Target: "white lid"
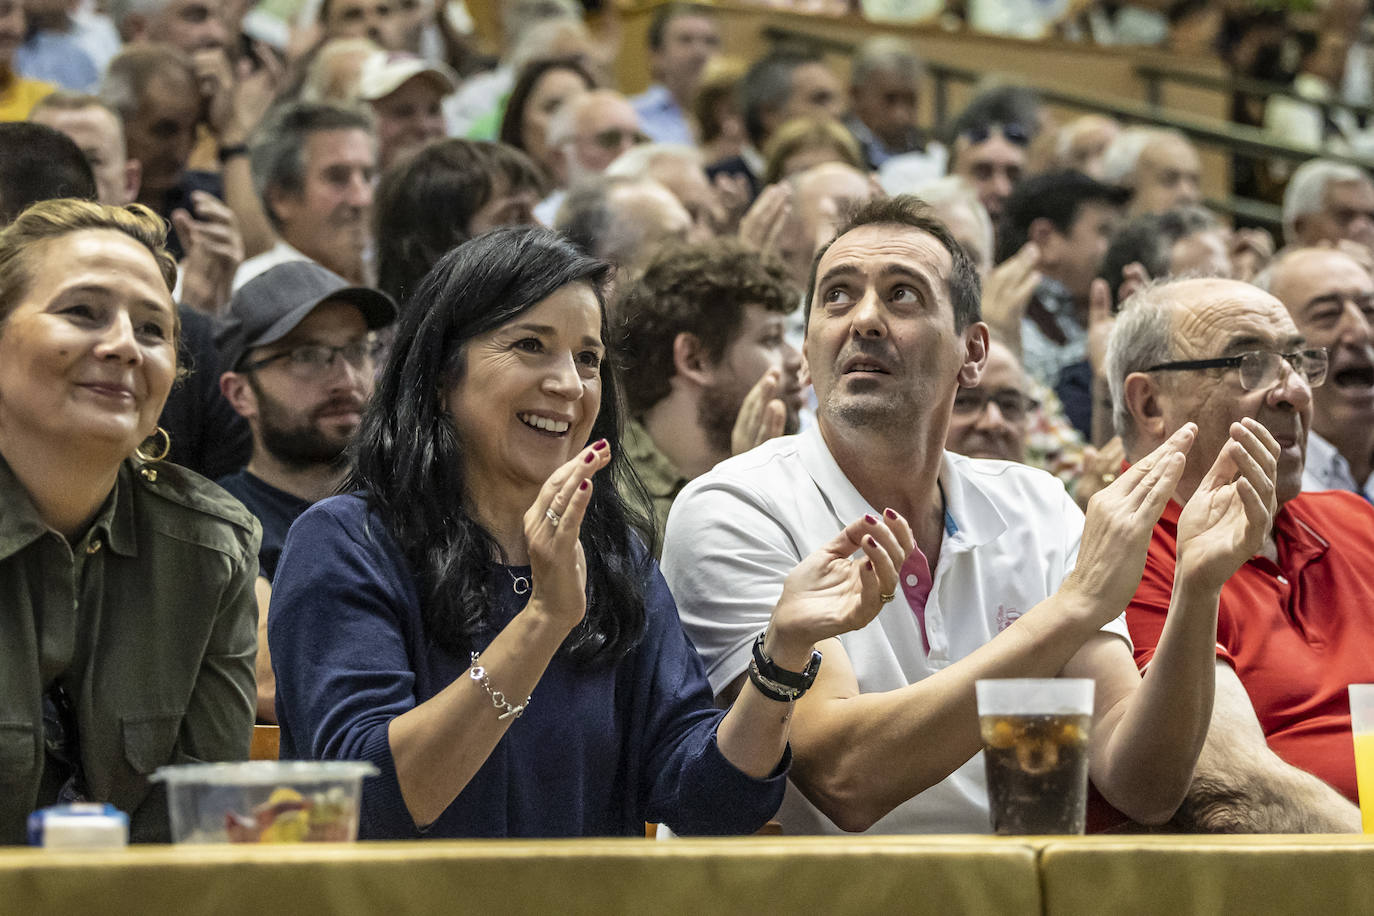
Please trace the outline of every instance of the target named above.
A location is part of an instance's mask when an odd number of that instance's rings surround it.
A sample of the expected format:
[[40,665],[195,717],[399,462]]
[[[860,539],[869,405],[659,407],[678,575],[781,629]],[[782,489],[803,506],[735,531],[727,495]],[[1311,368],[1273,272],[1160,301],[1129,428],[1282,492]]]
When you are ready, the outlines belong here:
[[250,761],[235,763],[186,764],[159,767],[151,778],[155,781],[164,781],[171,785],[182,783],[225,785],[271,785],[281,783],[339,781],[377,775],[380,771],[374,764],[364,761]]
[[42,845],[46,848],[103,848],[122,847],[128,845],[128,822],[125,816],[53,813],[49,811],[42,819]]

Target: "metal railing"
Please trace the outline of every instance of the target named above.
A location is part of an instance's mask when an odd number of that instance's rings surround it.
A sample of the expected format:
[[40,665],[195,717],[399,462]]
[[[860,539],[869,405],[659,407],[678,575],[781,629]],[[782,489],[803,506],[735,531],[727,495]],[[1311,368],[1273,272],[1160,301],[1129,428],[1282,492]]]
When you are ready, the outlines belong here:
[[1145,84],[1147,101],[1153,105],[1162,105],[1164,84],[1171,83],[1214,90],[1229,96],[1237,94],[1266,98],[1276,96],[1289,98],[1320,108],[1324,118],[1330,119],[1332,111],[1344,110],[1364,119],[1374,119],[1374,107],[1335,100],[1318,100],[1305,97],[1295,91],[1290,85],[1240,76],[1220,77],[1152,65],[1138,65],[1134,72]]
[[[1147,85],[1147,102],[1112,100],[1048,85],[1019,83],[1038,94],[1044,102],[1088,113],[1104,114],[1127,124],[1141,124],[1176,129],[1197,144],[1256,160],[1281,160],[1298,163],[1318,157],[1374,171],[1374,160],[1292,143],[1254,127],[1170,110],[1162,105],[1162,92],[1150,90],[1150,74],[1175,76],[1176,72],[1142,65],[1136,72]],[[985,74],[980,71],[933,62],[926,65],[935,89],[932,104],[937,125],[948,124],[950,112],[949,92],[952,84],[976,84]],[[1209,198],[1204,202],[1212,209],[1273,230],[1281,229],[1281,208],[1273,203],[1231,195],[1224,199]],[[852,54],[856,44],[847,40],[772,25],[762,28],[762,36],[772,43],[807,47],[818,53]],[[1230,81],[1197,76],[1197,86],[1209,81],[1231,85]]]

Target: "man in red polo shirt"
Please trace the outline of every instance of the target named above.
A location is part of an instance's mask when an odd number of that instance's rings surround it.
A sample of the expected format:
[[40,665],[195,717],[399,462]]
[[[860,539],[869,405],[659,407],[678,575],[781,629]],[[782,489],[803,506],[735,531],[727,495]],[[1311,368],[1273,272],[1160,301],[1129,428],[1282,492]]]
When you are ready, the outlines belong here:
[[1112,334],[1107,362],[1116,424],[1131,460],[1139,459],[1189,419],[1198,423],[1198,437],[1174,497],[1156,526],[1141,584],[1126,614],[1138,665],[1147,667],[1165,626],[1174,575],[1178,506],[1190,496],[1223,448],[1237,448],[1229,430],[1243,417],[1253,417],[1268,428],[1281,447],[1274,527],[1262,550],[1231,577],[1220,594],[1217,637],[1216,689],[1212,725],[1186,801],[1175,824],[1192,829],[1243,832],[1359,831],[1347,684],[1374,681],[1374,508],[1351,492],[1300,493],[1314,387],[1325,381],[1327,354],[1306,342],[1281,302],[1254,286],[1231,280],[1193,279],[1151,286],[1128,301]]

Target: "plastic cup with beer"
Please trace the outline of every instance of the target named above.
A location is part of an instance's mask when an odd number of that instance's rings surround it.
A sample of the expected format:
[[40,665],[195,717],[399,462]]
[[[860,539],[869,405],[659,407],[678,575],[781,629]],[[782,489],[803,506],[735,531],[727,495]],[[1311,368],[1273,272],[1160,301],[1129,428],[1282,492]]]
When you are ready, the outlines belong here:
[[1094,683],[1091,679],[1039,678],[978,680],[975,686],[989,796],[991,822],[994,833],[1006,835],[1082,834],[1085,828],[1090,729],[1093,715]]
[[1357,782],[1363,829],[1364,834],[1374,834],[1374,684],[1350,684],[1349,691],[1352,730],[1357,776]]

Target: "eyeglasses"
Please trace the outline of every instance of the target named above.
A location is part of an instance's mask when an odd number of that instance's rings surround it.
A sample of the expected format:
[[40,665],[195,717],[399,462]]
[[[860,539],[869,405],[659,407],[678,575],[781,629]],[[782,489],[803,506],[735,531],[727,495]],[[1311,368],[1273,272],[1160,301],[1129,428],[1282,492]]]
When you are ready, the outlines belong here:
[[1284,361],[1313,388],[1323,385],[1328,367],[1328,352],[1326,348],[1310,348],[1291,353],[1279,353],[1271,351],[1250,351],[1234,357],[1169,362],[1156,365],[1143,370],[1147,372],[1220,368],[1239,368],[1242,387],[1248,391],[1267,388],[1279,382]]
[[1031,141],[1031,132],[1023,125],[1014,122],[1002,124],[981,124],[973,126],[963,131],[960,136],[969,140],[971,145],[980,144],[988,140],[994,130],[999,131],[1008,142],[1021,147],[1027,147]]
[[1002,417],[1010,422],[1019,422],[1025,419],[1028,414],[1040,406],[1039,402],[1012,389],[1005,389],[989,392],[978,389],[960,389],[956,395],[954,403],[954,412],[964,417],[977,417],[982,415],[989,403],[994,403]]
[[246,364],[238,371],[249,372],[279,361],[285,361],[287,372],[297,379],[307,380],[324,375],[334,367],[336,358],[342,357],[346,364],[355,369],[364,371],[371,368],[380,349],[379,341],[370,338],[339,346],[331,346],[319,344],[302,345]]

